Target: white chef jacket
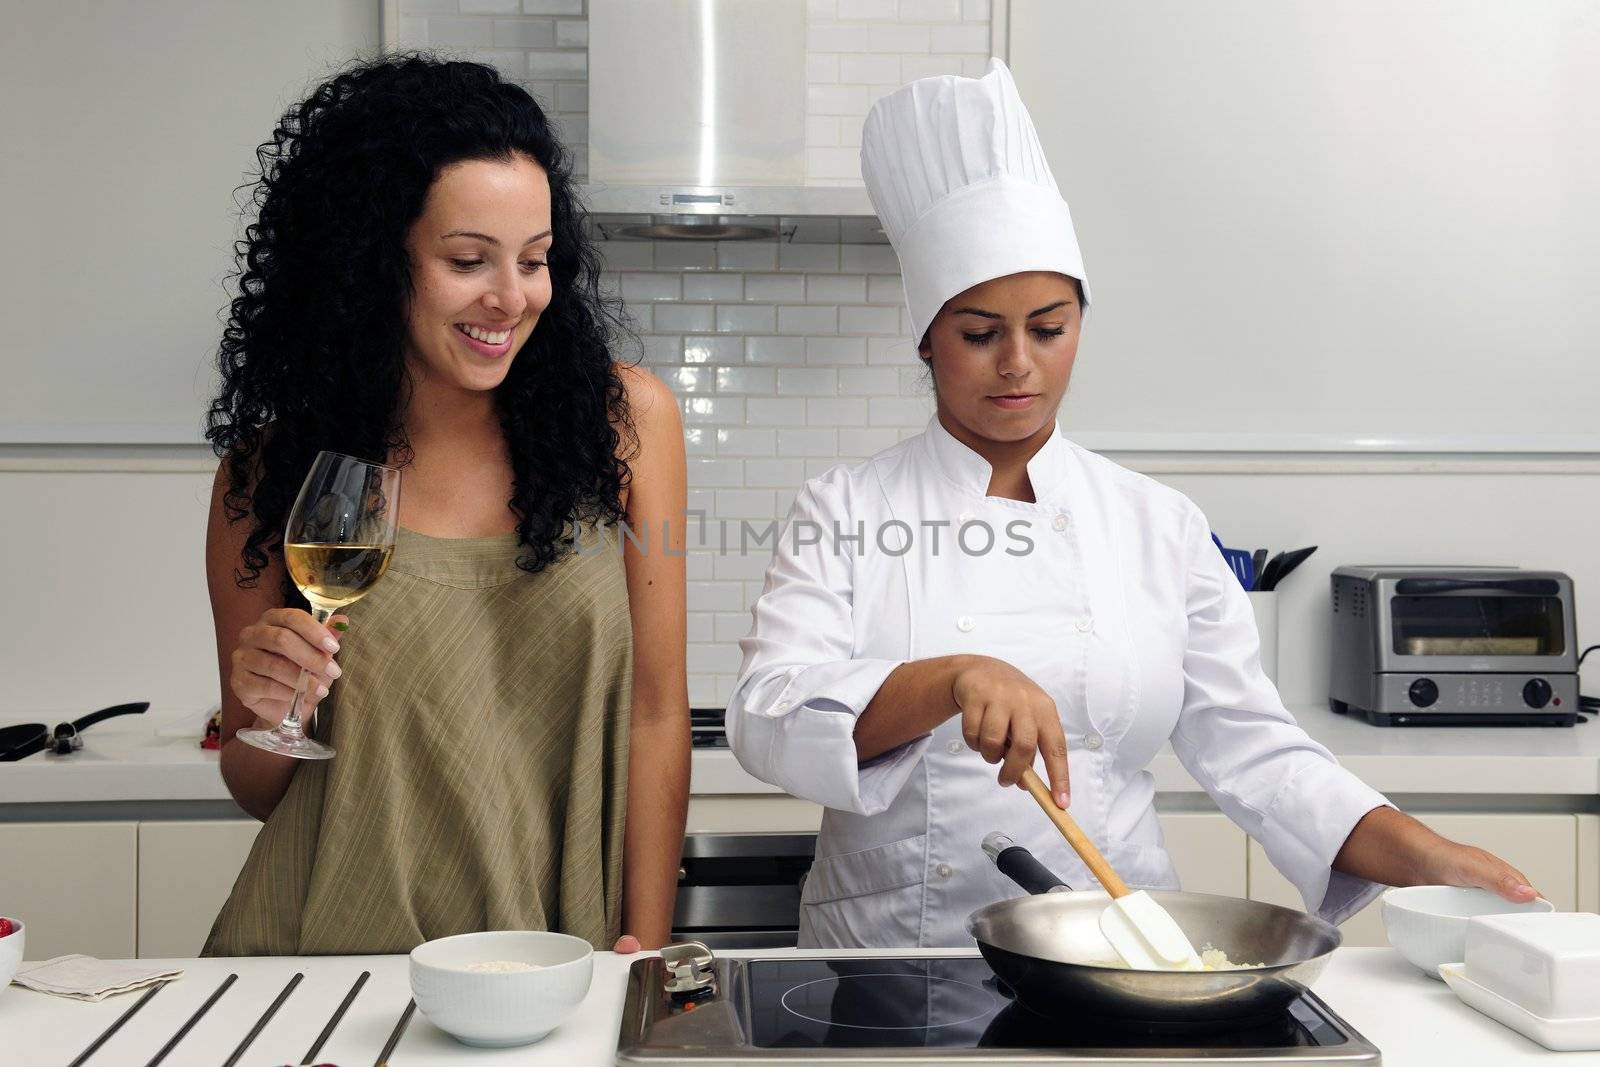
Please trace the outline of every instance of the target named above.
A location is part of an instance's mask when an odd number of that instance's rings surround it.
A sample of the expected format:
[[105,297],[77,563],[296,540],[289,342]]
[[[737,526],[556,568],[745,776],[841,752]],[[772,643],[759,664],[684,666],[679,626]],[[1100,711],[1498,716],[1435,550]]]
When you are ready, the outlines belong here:
[[995,784],[996,769],[962,742],[959,717],[869,762],[857,761],[854,724],[890,671],[904,662],[958,653],[988,654],[1016,666],[1049,693],[1060,712],[1069,749],[1072,814],[1130,886],[1172,888],[1179,884],[1153,807],[1154,781],[1146,766],[1169,739],[1181,762],[1229,817],[1263,845],[1271,862],[1299,889],[1309,908],[1336,922],[1368,903],[1382,887],[1331,870],[1332,861],[1358,819],[1387,800],[1348,772],[1297,726],[1259,665],[1259,640],[1247,597],[1211,541],[1207,521],[1186,496],[1070,443],[1057,428],[1027,465],[1036,503],[986,496],[992,468],[933,417],[925,431],[862,462],[839,466],[803,485],[775,550],[726,719],[733,752],[750,774],[827,808],[802,896],[800,944],[809,947],[927,947],[969,945],[964,921],[974,909],[1021,892],[994,868],[979,847],[988,831],[1004,830],[1075,888],[1093,887],[1094,879],[1025,791]]

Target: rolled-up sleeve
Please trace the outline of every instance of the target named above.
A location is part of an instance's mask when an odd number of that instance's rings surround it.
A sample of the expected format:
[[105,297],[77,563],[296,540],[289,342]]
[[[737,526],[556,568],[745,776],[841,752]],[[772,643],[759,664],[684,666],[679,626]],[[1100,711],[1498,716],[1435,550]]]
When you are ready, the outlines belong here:
[[1186,525],[1188,642],[1183,664],[1185,699],[1171,742],[1181,762],[1227,816],[1261,844],[1271,862],[1300,892],[1308,910],[1336,923],[1364,907],[1383,887],[1333,870],[1332,863],[1360,818],[1389,801],[1354,776],[1296,723],[1260,666],[1259,641],[1248,597],[1212,543],[1208,525],[1198,510],[1192,510]]
[[734,756],[749,773],[792,794],[832,808],[869,816],[887,809],[927,747],[926,735],[864,763],[858,762],[854,741],[854,725],[886,678],[903,660],[858,658],[853,602],[854,558],[848,540],[833,538],[834,525],[848,529],[838,487],[814,480],[803,487],[780,534],[761,596],[754,607],[752,633],[740,642],[743,666],[725,717]]

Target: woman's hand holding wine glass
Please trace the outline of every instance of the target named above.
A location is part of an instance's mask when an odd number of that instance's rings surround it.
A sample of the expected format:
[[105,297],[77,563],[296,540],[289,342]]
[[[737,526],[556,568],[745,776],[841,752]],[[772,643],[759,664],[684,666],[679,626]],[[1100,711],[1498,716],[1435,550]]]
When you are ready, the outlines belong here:
[[240,730],[235,737],[257,748],[300,759],[329,759],[335,749],[308,737],[301,719],[328,691],[341,672],[333,658],[339,644],[329,624],[335,612],[363,597],[386,571],[394,548],[398,523],[400,472],[395,468],[325,451],[319,453],[292,508],[284,534],[283,552],[288,574],[311,606],[311,613],[286,608],[270,610],[241,633],[241,644],[234,656],[232,683],[241,700],[267,722],[287,696],[287,702],[274,727]]

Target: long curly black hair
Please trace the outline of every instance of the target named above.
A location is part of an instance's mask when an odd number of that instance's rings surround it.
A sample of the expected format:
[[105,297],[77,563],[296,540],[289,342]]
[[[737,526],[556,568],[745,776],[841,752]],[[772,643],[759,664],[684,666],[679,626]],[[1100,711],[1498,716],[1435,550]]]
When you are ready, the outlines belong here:
[[456,162],[530,157],[549,175],[554,240],[547,258],[553,296],[494,397],[515,472],[509,506],[516,517],[524,571],[540,572],[571,550],[576,522],[622,520],[621,495],[629,476],[626,460],[637,444],[612,343],[629,334],[618,304],[600,288],[601,258],[585,232],[572,176],[572,159],[534,98],[487,66],[407,53],[353,63],[289,109],[256,154],[260,169],[249,204],[257,216],[235,247],[237,290],[217,356],[223,386],[207,414],[206,435],[227,470],[224,503],[230,522],[254,517],[236,577],[241,585],[253,585],[281,545],[287,513],[319,449],[375,459],[408,462],[411,450],[401,419],[409,389],[403,354],[412,277],[404,240],[440,171]]

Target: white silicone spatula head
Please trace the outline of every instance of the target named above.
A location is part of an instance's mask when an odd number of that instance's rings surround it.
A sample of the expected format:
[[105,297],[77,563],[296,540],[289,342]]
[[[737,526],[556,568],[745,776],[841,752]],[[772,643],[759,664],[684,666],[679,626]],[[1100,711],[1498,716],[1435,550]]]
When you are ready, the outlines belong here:
[[1135,969],[1202,970],[1203,965],[1195,948],[1170,914],[1145,891],[1137,890],[1114,899],[1100,916],[1100,930],[1123,961]]

